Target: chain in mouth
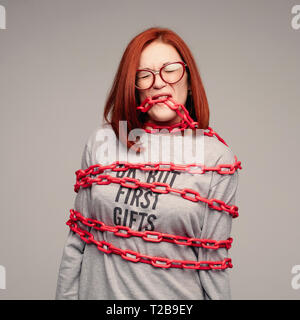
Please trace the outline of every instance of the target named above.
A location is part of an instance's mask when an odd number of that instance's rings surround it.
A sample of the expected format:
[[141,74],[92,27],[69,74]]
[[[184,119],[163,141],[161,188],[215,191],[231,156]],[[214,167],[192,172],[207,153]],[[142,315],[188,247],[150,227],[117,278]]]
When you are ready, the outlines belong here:
[[[158,126],[155,124],[149,123],[145,123],[144,125],[148,125],[154,129],[159,128],[166,128],[170,131],[176,127],[181,131],[189,127],[190,128],[198,128],[198,122],[194,121],[189,114],[188,110],[187,110],[183,104],[178,103],[170,96],[165,95],[163,96],[155,97],[158,99],[153,99],[149,97],[147,97],[137,109],[144,113],[148,111],[152,106],[160,102],[164,102],[165,105],[177,113],[182,119],[181,121],[173,125],[169,126]],[[145,129],[146,131],[151,133],[151,130]],[[170,102],[175,105],[169,105]]]

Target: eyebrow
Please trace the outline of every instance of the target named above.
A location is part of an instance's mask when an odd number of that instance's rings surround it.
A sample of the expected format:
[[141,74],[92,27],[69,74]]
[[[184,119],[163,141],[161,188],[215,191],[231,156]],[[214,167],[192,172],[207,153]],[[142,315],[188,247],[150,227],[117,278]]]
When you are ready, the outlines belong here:
[[[146,68],[140,67],[137,69],[147,69],[153,71],[155,70],[145,67]],[[166,65],[167,64],[171,62],[165,62],[162,66]]]

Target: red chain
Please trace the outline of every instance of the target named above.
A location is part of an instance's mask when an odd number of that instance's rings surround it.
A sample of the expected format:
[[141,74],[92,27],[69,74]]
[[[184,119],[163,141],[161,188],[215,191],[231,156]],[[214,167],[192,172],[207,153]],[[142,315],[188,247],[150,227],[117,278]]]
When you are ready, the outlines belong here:
[[[76,173],[77,179],[83,178],[87,175],[92,174],[94,175],[102,173],[106,170],[119,171],[126,171],[129,169],[138,169],[144,171],[181,171],[193,174],[197,173],[202,174],[208,171],[215,171],[219,174],[233,174],[237,169],[241,169],[241,162],[237,160],[237,156],[234,156],[235,160],[234,164],[220,164],[215,167],[206,167],[205,165],[193,163],[194,164],[175,164],[171,162],[153,162],[135,163],[131,163],[124,161],[116,161],[111,164],[106,166],[102,166],[101,164],[96,164],[91,166],[85,170],[77,170]],[[192,170],[191,167],[201,167],[201,170]]]
[[[150,189],[152,192],[166,194],[170,192],[179,193],[183,198],[191,201],[196,202],[200,201],[208,204],[209,207],[218,211],[224,211],[229,213],[234,218],[238,217],[238,207],[234,205],[227,205],[224,201],[213,198],[214,199],[208,199],[201,197],[199,193],[192,189],[187,188],[181,189],[172,188],[169,184],[160,182],[156,182],[150,183],[142,182],[138,179],[127,177],[120,178],[107,175],[98,175],[98,177],[93,179],[94,178],[86,177],[78,180],[74,187],[75,191],[79,189],[80,187],[85,188],[90,187],[94,183],[101,185],[106,185],[112,183],[117,183],[124,187],[135,189],[141,187]],[[187,195],[189,194],[194,196]]]
[[[145,123],[145,126],[150,126],[155,129],[167,128],[170,131],[174,132],[181,131],[189,127],[192,128],[196,128],[198,127],[198,123],[193,121],[184,105],[177,103],[170,97],[152,100],[151,97],[147,97],[140,106],[136,107],[144,113],[148,111],[154,104],[162,102],[166,104],[169,108],[175,111],[182,119],[180,123],[169,126],[160,126],[150,123]],[[148,129],[145,129],[146,132],[152,133],[152,131]],[[183,111],[183,115],[179,110],[180,106]],[[174,104],[173,106],[168,103],[170,102]],[[180,127],[180,129],[174,129],[178,127]]]
[[70,216],[67,225],[73,224],[79,221],[86,226],[91,227],[102,232],[106,231],[114,233],[114,235],[121,237],[128,238],[133,236],[142,238],[145,241],[157,243],[160,242],[167,242],[182,245],[198,247],[202,247],[208,249],[218,249],[224,247],[227,249],[231,249],[232,238],[228,238],[227,240],[220,240],[218,241],[211,239],[188,238],[188,237],[174,235],[151,231],[136,231],[128,227],[119,225],[115,226],[111,226],[107,225],[103,222],[93,219],[82,216],[80,212],[70,209]]
[[[80,212],[71,209],[69,219],[66,224],[70,227],[71,230],[78,234],[83,241],[95,244],[99,250],[107,254],[113,253],[119,255],[124,259],[133,262],[137,262],[148,263],[155,267],[166,268],[174,267],[178,268],[208,270],[213,269],[221,269],[232,268],[231,258],[226,258],[222,261],[198,261],[178,260],[144,255],[131,250],[124,250],[116,247],[112,244],[105,241],[96,241],[91,233],[79,227],[78,222],[99,231],[106,231],[111,232],[120,237],[127,238],[134,236],[149,242],[158,243],[162,241],[182,245],[200,247],[207,249],[231,248],[232,238],[217,241],[212,239],[207,239],[191,238],[151,231],[136,231],[125,226],[109,226],[100,221],[82,216]],[[73,191],[78,192],[81,187],[84,188],[90,187],[93,183],[100,185],[106,185],[112,183],[118,183],[124,187],[136,189],[137,188],[148,188],[152,191],[158,193],[167,193],[172,192],[180,194],[184,199],[196,202],[201,201],[208,204],[208,207],[215,210],[228,212],[234,218],[238,217],[238,207],[233,205],[228,205],[223,201],[216,199],[208,199],[201,197],[199,193],[192,189],[187,188],[181,189],[171,188],[169,184],[158,182],[150,183],[142,182],[137,179],[126,177],[120,178],[107,175],[101,175],[105,170],[118,171],[126,171],[133,168],[145,171],[182,171],[194,174],[195,173],[203,174],[209,171],[214,171],[221,175],[226,174],[232,174],[238,169],[242,169],[240,161],[234,155],[235,161],[233,164],[220,164],[215,167],[208,167],[198,164],[176,165],[171,162],[145,163],[131,163],[124,161],[116,161],[109,165],[105,166],[98,164],[93,165],[84,170],[76,170],[76,183]],[[145,129],[146,125],[156,129],[167,128],[171,132],[181,131],[187,128],[194,129],[198,127],[198,123],[191,118],[187,110],[182,104],[178,104],[171,97],[153,100],[148,96],[137,109],[142,112],[146,112],[156,103],[162,102],[177,113],[182,119],[180,122],[171,126],[160,126],[150,123],[144,123],[144,130],[153,134],[153,130]],[[224,140],[214,131],[208,126],[209,133],[204,131],[204,135],[211,136],[216,136],[218,140],[228,146]],[[192,167],[201,167],[201,170],[192,170]],[[98,175],[96,179],[89,176],[93,176]],[[183,111],[183,115],[180,111],[179,107]],[[128,254],[134,256],[129,258]],[[170,102],[174,104],[170,106]]]
[[[130,250],[125,250],[118,248],[112,244],[105,241],[99,241],[95,240],[94,235],[86,230],[80,228],[77,223],[76,219],[71,218],[67,223],[72,231],[78,234],[82,240],[88,244],[92,243],[96,245],[97,249],[107,254],[113,253],[120,255],[124,259],[133,262],[140,262],[144,263],[151,264],[155,267],[166,268],[174,268],[197,269],[203,270],[216,269],[221,269],[232,268],[231,258],[226,258],[222,261],[198,261],[182,260],[170,259],[161,257],[157,257],[146,255]],[[95,220],[91,220],[94,222],[85,222],[85,224],[93,227],[98,230],[105,225],[100,222]],[[106,226],[106,231],[110,231],[116,234],[121,228],[114,227],[110,227]],[[101,227],[97,227],[95,226],[100,223]],[[119,232],[118,236],[122,236]],[[131,258],[128,254],[132,256]]]
[[[199,124],[192,119],[183,104],[178,103],[170,97],[159,99],[154,100],[149,97],[147,97],[140,106],[136,107],[143,112],[147,112],[154,104],[161,102],[165,103],[168,107],[175,111],[183,119],[179,123],[169,126],[161,126],[151,123],[145,123],[144,126],[149,126],[154,129],[158,129],[165,128],[172,132],[181,131],[187,128],[193,128],[191,129],[198,128]],[[215,135],[221,142],[228,146],[226,142],[214,131],[208,126],[209,133],[204,131],[204,135],[211,136]],[[154,133],[151,129],[144,128],[145,131],[149,133]],[[180,106],[184,113],[183,115],[179,110]],[[169,103],[170,100],[175,106],[171,106]],[[178,127],[179,129],[173,130]]]

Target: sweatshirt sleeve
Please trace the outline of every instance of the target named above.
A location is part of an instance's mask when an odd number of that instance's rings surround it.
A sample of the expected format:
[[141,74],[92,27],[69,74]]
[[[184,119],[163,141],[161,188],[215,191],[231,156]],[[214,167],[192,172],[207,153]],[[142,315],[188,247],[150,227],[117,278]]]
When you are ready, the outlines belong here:
[[[227,268],[222,270],[198,270],[201,284],[204,291],[205,300],[231,300],[231,294],[229,274],[231,269]],[[232,215],[224,211],[220,211],[209,208],[206,203],[203,227],[201,231],[201,239],[225,240],[229,238],[230,236],[232,224]],[[218,199],[223,201],[227,204],[236,205],[236,193],[238,185],[238,169],[232,174],[227,174],[223,175],[213,172],[213,176],[207,199]],[[229,257],[228,253],[228,249],[224,248],[215,249],[199,248],[198,261],[220,261]],[[230,149],[229,149],[227,153],[221,157],[217,164],[225,164],[234,163],[234,155]]]
[[[55,300],[78,300],[78,295],[79,281],[81,270],[81,266],[85,244],[86,244],[76,233],[69,229],[66,241],[64,247],[58,274],[56,293]],[[90,187],[86,188],[80,188],[76,196],[74,204],[74,210],[79,211],[84,217],[90,217],[89,211],[90,197]],[[91,164],[91,158],[88,146],[86,142],[82,156],[81,165],[81,169],[87,169]],[[81,228],[89,231],[89,228],[80,223]],[[66,222],[68,217],[66,215]]]

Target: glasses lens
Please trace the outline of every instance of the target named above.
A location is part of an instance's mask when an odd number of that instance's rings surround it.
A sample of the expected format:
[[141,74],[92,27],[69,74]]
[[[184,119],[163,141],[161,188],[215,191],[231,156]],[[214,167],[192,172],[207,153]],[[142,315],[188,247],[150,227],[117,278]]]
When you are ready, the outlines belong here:
[[137,71],[136,78],[136,86],[141,89],[145,89],[149,88],[152,84],[153,80],[153,75],[151,72],[144,70],[140,70],[142,71]]
[[171,63],[173,64],[166,65],[162,70],[162,76],[164,81],[168,83],[174,83],[180,80],[183,75],[184,71],[184,68],[182,64],[178,63]]

